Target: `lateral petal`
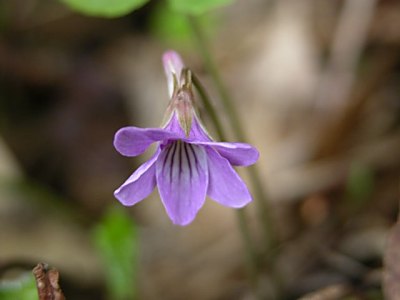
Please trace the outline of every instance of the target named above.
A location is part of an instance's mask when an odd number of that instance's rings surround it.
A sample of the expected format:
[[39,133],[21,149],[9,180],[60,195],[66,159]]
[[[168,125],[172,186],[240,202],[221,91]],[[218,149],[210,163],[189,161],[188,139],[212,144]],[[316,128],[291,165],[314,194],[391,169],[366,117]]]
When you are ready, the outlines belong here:
[[252,198],[245,184],[233,168],[228,160],[220,155],[218,152],[211,148],[207,148],[207,152],[209,173],[209,182],[207,194],[213,200],[225,206],[236,208],[241,208],[250,202]]
[[202,142],[204,141],[198,142],[197,141],[193,144],[200,145],[209,146],[214,149],[222,156],[228,160],[232,165],[239,166],[248,166],[253,164],[257,161],[259,157],[259,153],[257,149],[250,145],[245,143],[239,143],[217,142]]
[[154,128],[140,128],[131,126],[129,127],[124,127],[117,131],[114,138],[114,146],[119,153],[125,156],[131,157],[139,155],[146,151],[149,146],[154,142],[161,141],[178,138],[178,136],[174,133],[164,129]]
[[114,193],[114,195],[123,205],[127,206],[131,206],[139,202],[148,196],[153,190],[156,184],[156,180],[155,171],[156,170],[155,163],[159,156],[161,151],[158,149],[154,155],[146,162],[139,167]]

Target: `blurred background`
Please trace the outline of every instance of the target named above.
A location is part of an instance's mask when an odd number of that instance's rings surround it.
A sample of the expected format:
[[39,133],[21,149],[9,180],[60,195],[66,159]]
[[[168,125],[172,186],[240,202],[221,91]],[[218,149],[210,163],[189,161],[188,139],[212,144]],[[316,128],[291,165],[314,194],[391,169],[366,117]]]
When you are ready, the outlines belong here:
[[[122,126],[159,127],[168,102],[167,85],[161,62],[161,53],[171,48],[180,52],[186,63],[201,80],[226,126],[226,113],[204,64],[187,19],[170,8],[164,0],[154,0],[124,17],[106,18],[86,16],[55,0],[0,0],[0,299],[36,299],[31,270],[38,262],[45,262],[60,271],[60,284],[67,299],[255,299],[246,275],[244,249],[237,226],[234,211],[208,200],[192,224],[186,227],[173,226],[166,215],[156,192],[135,207],[123,208],[113,196],[113,192],[152,152],[133,159],[120,156],[112,146],[113,134]],[[400,244],[399,229],[394,229],[388,248],[387,236],[397,219],[400,183],[400,2],[395,0],[237,0],[198,17],[223,80],[235,103],[250,143],[257,147],[261,154],[258,167],[267,192],[273,227],[278,239],[273,271],[278,275],[283,299],[383,299],[382,277],[385,281],[387,299],[400,299],[390,274],[400,272],[396,257]],[[256,207],[252,202],[246,211],[254,240],[262,243]],[[271,288],[270,267],[260,265],[259,288],[267,293]],[[209,125],[207,114],[202,110],[203,121]],[[246,172],[238,171],[248,183]],[[384,256],[390,267],[382,263]]]

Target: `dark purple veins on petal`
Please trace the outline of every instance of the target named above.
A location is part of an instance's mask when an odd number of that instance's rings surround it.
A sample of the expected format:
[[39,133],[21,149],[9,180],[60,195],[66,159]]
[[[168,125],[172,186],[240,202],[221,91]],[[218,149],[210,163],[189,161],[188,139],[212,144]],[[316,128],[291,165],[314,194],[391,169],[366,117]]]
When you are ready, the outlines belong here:
[[171,145],[167,145],[164,149],[165,152],[166,150],[165,160],[163,162],[163,169],[165,169],[165,165],[166,165],[168,158],[172,148],[173,144],[169,144]]
[[[174,158],[177,146],[177,143],[175,142],[171,144],[170,144],[166,150],[167,152],[165,156],[165,159],[163,163],[163,169],[164,171],[168,169],[164,168],[169,164],[171,167],[173,164]],[[172,180],[172,168],[170,168],[170,172],[169,177],[170,175],[170,180]]]
[[169,179],[172,183],[174,179],[178,181],[185,180],[181,177],[184,175],[188,176],[188,184],[192,184],[191,183],[194,178],[192,177],[197,174],[196,167],[198,163],[198,159],[193,145],[188,143],[183,142],[179,140],[174,142],[167,146],[165,155],[165,159],[163,163],[163,173],[169,176]]
[[194,161],[196,165],[198,164],[198,160],[196,155],[195,152],[195,151],[192,144],[188,144],[189,148],[190,149],[192,154],[194,158]]
[[191,145],[186,143],[183,145],[185,145],[184,149],[186,157],[187,164],[189,169],[190,177],[191,178],[192,178],[192,174],[191,157],[189,155],[188,149],[190,146]]
[[178,140],[179,152],[178,156],[179,160],[179,180],[181,179],[182,169],[182,161],[183,159],[182,154],[182,150],[184,143],[183,143],[179,141]]

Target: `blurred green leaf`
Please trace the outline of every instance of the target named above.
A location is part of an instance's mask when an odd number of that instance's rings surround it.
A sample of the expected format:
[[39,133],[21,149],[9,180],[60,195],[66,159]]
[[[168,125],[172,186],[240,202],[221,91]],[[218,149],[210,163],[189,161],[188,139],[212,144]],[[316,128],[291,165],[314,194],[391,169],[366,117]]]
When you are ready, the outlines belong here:
[[122,16],[127,14],[141,7],[150,0],[59,0],[67,4],[71,8],[81,13],[93,16],[104,17],[109,17],[109,18]]
[[9,21],[9,17],[7,9],[8,8],[6,4],[7,3],[3,1],[2,3],[0,0],[0,32],[3,32],[7,27]]
[[168,0],[169,3],[171,8],[176,11],[182,13],[197,15],[202,14],[208,11],[221,6],[227,5],[233,2],[233,0]]
[[351,166],[349,175],[346,186],[346,198],[350,201],[351,205],[357,207],[361,207],[369,198],[373,190],[374,184],[374,180],[373,171],[369,167],[362,164],[357,163],[353,163]]
[[19,278],[11,281],[0,281],[0,300],[14,300],[18,299],[25,300],[38,300],[38,294],[35,280],[34,276],[30,273],[26,273]]
[[150,19],[150,26],[152,33],[160,39],[173,47],[179,47],[183,45],[186,46],[190,44],[191,38],[191,31],[188,25],[187,18],[183,15],[177,12],[170,9],[164,2],[160,2],[153,12]]
[[135,285],[137,261],[137,241],[138,241],[136,228],[130,216],[121,208],[113,208],[109,209],[101,222],[94,228],[94,241],[103,263],[106,274],[107,284],[111,299],[133,299],[135,295]]
[[[164,2],[160,2],[155,8],[150,19],[150,27],[153,34],[159,39],[168,45],[169,47],[182,49],[183,48],[189,48],[193,46],[192,41],[192,29],[190,28],[188,20],[186,16],[178,12],[173,10]],[[211,14],[207,14],[199,17],[199,21],[205,30],[207,35],[211,35],[215,31],[217,24],[215,17]]]

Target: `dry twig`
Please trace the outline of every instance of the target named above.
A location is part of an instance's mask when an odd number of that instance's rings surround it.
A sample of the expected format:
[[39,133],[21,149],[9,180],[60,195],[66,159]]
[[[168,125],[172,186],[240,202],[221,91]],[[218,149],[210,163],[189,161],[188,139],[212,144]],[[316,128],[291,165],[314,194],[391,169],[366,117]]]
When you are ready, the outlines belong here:
[[59,280],[59,274],[57,270],[53,268],[49,269],[47,264],[40,263],[32,270],[36,280],[36,284],[39,296],[39,300],[66,300],[61,289],[58,282]]

